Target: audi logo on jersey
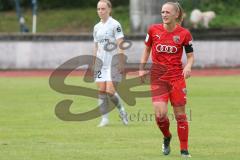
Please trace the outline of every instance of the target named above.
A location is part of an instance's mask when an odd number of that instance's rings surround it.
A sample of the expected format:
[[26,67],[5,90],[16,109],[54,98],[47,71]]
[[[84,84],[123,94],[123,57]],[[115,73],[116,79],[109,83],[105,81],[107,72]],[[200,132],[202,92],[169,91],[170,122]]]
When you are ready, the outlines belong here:
[[159,44],[157,45],[156,46],[156,51],[160,53],[166,53],[173,54],[177,52],[178,50],[176,46],[165,45]]

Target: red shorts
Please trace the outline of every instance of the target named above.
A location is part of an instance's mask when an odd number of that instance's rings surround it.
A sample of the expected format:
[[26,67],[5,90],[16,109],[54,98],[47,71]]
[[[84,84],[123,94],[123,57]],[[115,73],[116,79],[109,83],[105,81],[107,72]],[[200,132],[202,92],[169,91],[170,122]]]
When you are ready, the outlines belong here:
[[175,81],[172,82],[163,80],[156,80],[155,78],[155,80],[151,82],[151,86],[152,100],[154,102],[165,102],[167,103],[170,98],[171,105],[175,107],[184,106],[186,105],[186,91],[187,93],[185,79],[182,79]]

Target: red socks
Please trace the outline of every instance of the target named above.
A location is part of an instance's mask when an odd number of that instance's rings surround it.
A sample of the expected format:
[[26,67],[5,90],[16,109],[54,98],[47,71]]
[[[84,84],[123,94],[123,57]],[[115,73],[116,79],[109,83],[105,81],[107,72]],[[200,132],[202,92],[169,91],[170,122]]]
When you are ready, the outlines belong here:
[[[188,139],[189,127],[186,114],[181,114],[183,115],[179,115],[176,117],[177,123],[177,130],[180,143],[180,149],[183,150],[188,150]],[[158,126],[162,133],[163,133],[164,137],[170,137],[171,135],[169,128],[170,125],[168,117],[167,116],[163,118],[157,117],[155,117],[156,122]]]
[[163,133],[164,137],[170,137],[171,135],[170,130],[169,132],[169,127],[170,125],[169,120],[167,116],[166,116],[162,118],[158,117],[155,117],[156,122],[158,126],[162,133]]
[[189,128],[186,114],[181,114],[183,115],[179,115],[176,117],[177,123],[177,127],[178,135],[180,142],[180,146],[181,150],[188,150],[188,136]]

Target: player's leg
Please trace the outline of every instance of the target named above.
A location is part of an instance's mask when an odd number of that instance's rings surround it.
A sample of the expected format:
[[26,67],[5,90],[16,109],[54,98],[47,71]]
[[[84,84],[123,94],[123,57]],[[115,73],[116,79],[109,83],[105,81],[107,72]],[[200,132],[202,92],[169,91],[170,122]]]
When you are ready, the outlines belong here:
[[95,80],[97,81],[96,83],[99,91],[98,96],[98,104],[101,114],[102,112],[102,117],[101,121],[98,126],[98,127],[102,127],[107,125],[109,122],[107,110],[108,105],[108,101],[106,91],[106,82],[103,82],[99,80]]
[[188,142],[189,126],[185,110],[186,100],[186,87],[185,80],[182,80],[174,82],[172,92],[171,90],[170,96],[170,100],[173,107],[174,112],[177,123],[177,130],[180,143],[180,145],[181,155],[185,157],[191,157],[188,151]]
[[163,134],[164,137],[170,137],[171,135],[170,130],[169,132],[169,127],[170,125],[168,115],[167,117],[168,111],[168,103],[165,101],[156,101],[158,102],[153,102],[154,112],[155,110],[155,116],[156,122],[159,128]]
[[169,129],[170,125],[169,119],[167,115],[168,111],[168,103],[165,101],[157,101],[153,102],[153,103],[155,114],[155,119],[158,126],[164,137],[163,139],[162,150],[162,151],[164,155],[168,155],[170,152],[170,142],[172,137]]
[[106,86],[106,90],[109,96],[111,101],[112,101],[117,108],[119,112],[120,116],[122,120],[123,124],[127,125],[128,123],[127,113],[126,112],[124,106],[121,101],[121,99],[117,92],[116,93],[116,89],[118,82],[113,81],[109,81],[105,83],[107,84]]
[[107,75],[106,77],[107,70],[104,68],[97,67],[95,66],[94,74],[94,78],[98,88],[98,104],[100,111],[102,115],[102,117],[101,121],[98,126],[98,127],[102,127],[107,125],[109,123],[108,114],[108,108],[107,110],[108,104],[108,100],[106,90],[106,85]]
[[170,124],[169,119],[167,115],[168,113],[168,107],[169,93],[171,89],[171,87],[168,82],[162,80],[157,77],[159,76],[151,76],[151,88],[153,107],[154,105],[155,116],[156,122],[158,126],[164,137],[163,139],[162,150],[162,151],[164,155],[168,155],[170,152],[170,145],[171,137],[170,128],[169,130]]
[[153,81],[152,79],[151,87],[152,101],[155,113],[155,116],[156,122],[164,137],[170,137],[171,135],[169,129],[170,124],[169,121],[167,114],[168,114],[168,108],[169,92],[169,88],[170,88],[168,83],[164,81],[159,80]]
[[164,137],[163,139],[162,150],[162,151],[164,155],[168,155],[170,152],[170,145],[171,137],[172,137],[169,129],[170,125],[169,119],[167,115],[168,113],[168,107],[169,91],[169,87],[167,83],[166,82],[158,81],[159,82],[154,81],[157,83],[153,83],[151,84],[152,100],[155,113],[155,119],[158,126]]
[[189,130],[189,126],[187,118],[185,111],[185,106],[177,106],[179,107],[174,107],[174,112],[177,123],[177,130],[180,143],[180,151],[182,156],[185,157],[191,157],[190,153],[189,155],[188,146],[188,138]]

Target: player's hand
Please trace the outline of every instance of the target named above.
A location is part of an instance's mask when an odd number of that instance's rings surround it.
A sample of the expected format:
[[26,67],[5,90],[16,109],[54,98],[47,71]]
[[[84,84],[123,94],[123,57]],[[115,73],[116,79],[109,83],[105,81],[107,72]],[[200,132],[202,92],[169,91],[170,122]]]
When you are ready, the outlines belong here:
[[147,76],[149,72],[145,70],[140,70],[139,72],[139,76],[142,84],[143,83],[146,81]]
[[88,69],[88,71],[92,77],[93,75],[94,77],[95,65],[90,65]]
[[188,79],[191,75],[191,67],[190,67],[187,65],[186,65],[183,70],[183,75],[185,79]]

